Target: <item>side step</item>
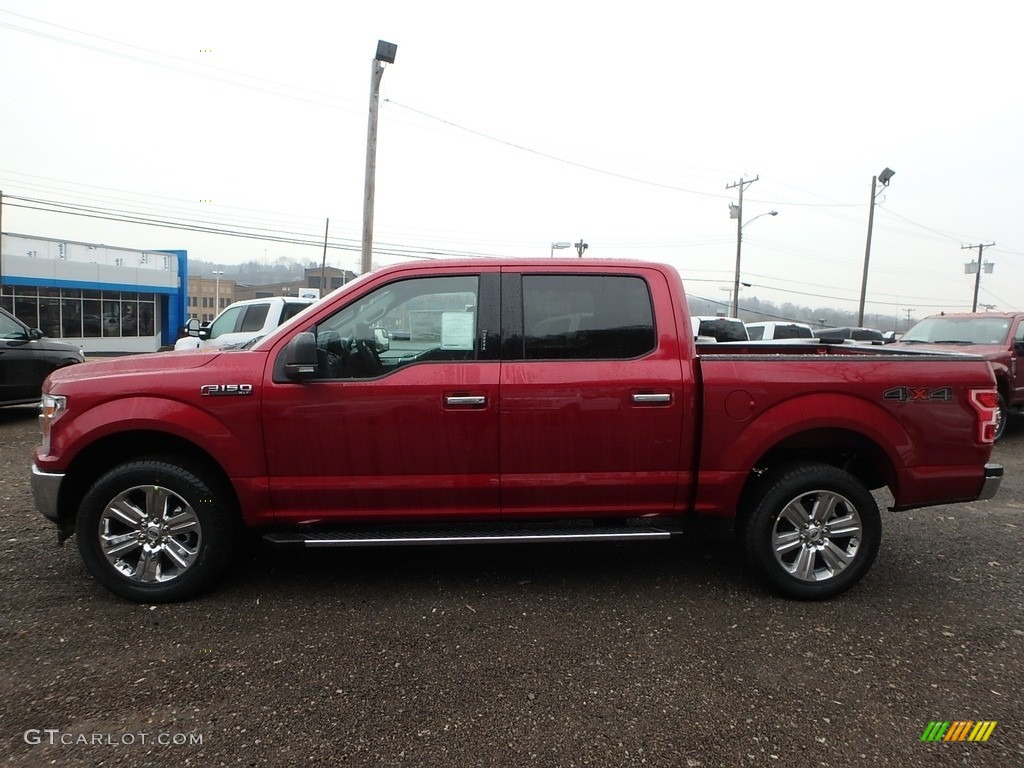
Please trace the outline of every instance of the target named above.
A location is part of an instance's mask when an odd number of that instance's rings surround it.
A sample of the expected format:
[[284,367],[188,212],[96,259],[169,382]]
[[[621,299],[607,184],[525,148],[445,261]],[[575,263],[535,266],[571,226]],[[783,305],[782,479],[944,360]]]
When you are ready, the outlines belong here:
[[299,545],[307,548],[473,544],[493,544],[657,540],[667,540],[680,531],[648,527],[630,526],[542,528],[507,528],[503,527],[452,529],[427,529],[423,530],[405,529],[388,530],[302,531],[273,532],[264,534],[263,539],[275,545]]

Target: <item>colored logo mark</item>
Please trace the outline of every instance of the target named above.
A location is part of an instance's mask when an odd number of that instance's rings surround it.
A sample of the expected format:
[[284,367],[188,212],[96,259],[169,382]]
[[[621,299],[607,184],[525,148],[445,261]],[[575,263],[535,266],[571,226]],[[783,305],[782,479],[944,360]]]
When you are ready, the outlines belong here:
[[964,741],[979,742],[987,741],[997,725],[997,721],[933,721],[928,724],[920,739],[923,742],[937,742],[941,741],[952,742],[960,742]]

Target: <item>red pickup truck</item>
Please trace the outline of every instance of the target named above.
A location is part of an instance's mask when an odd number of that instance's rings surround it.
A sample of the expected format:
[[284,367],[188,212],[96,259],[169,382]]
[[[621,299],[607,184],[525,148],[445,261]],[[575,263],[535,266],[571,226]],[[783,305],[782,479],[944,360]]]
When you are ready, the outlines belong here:
[[365,275],[309,308],[249,348],[212,354],[178,352],[96,361],[54,372],[44,385],[41,442],[33,454],[32,485],[38,510],[57,524],[60,542],[75,532],[83,562],[104,587],[142,603],[185,599],[211,587],[248,527],[275,543],[316,547],[381,545],[663,539],[680,534],[694,516],[735,517],[739,548],[754,572],[788,597],[816,600],[840,594],[864,577],[878,552],[882,522],[872,490],[888,486],[897,509],[990,498],[999,486],[1003,467],[989,463],[997,417],[997,393],[990,363],[972,356],[807,343],[703,345],[697,354],[681,278],[670,266],[627,261],[469,260],[402,265]]
[[1024,353],[1024,312],[981,312],[934,315],[921,320],[902,337],[897,345],[901,347],[966,352],[982,357],[992,364],[999,395],[999,413],[996,431],[996,440],[1003,434],[1010,413],[1020,413],[1024,408],[1024,366],[1017,364]]

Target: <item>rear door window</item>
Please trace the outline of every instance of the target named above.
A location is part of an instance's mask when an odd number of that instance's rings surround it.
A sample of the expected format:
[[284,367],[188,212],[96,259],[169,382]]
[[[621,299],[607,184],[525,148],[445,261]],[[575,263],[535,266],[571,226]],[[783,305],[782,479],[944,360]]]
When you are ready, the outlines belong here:
[[610,275],[524,275],[522,279],[523,301],[524,359],[627,359],[639,357],[655,349],[656,340],[651,299],[646,282],[639,277]]
[[257,332],[263,329],[270,308],[269,304],[264,303],[262,304],[254,304],[247,307],[239,328],[239,332]]

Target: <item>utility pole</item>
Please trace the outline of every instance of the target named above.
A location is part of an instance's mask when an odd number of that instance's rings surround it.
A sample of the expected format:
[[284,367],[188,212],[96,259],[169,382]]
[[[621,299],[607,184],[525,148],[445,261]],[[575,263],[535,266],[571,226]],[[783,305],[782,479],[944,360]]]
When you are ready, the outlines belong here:
[[582,258],[584,251],[588,249],[589,245],[583,241],[582,237],[574,246],[578,252],[578,257]]
[[882,190],[876,191],[877,185],[880,181],[884,189],[888,185],[895,172],[887,167],[876,176],[872,177],[871,195],[869,205],[869,215],[861,290],[858,314],[858,326],[864,327],[864,313],[872,237],[873,227],[873,221],[876,199]]
[[738,300],[740,284],[741,252],[742,237],[743,193],[745,188],[759,179],[759,175],[752,180],[746,180],[742,178],[737,182],[727,185],[726,189],[738,188],[739,199],[738,204],[734,210],[736,214],[737,224],[737,237],[734,282],[732,296],[731,317],[738,317]]
[[326,220],[323,252],[322,259],[320,287],[320,297],[322,298],[327,295],[326,272],[326,261],[328,241],[329,223],[329,216]]
[[368,273],[372,268],[372,252],[375,182],[375,171],[379,96],[380,84],[384,70],[383,63],[394,63],[397,45],[379,39],[376,54],[372,64],[368,124],[364,198],[362,251],[361,256],[361,273]]
[[[983,256],[983,248],[995,246],[994,241],[992,243],[962,246],[961,249],[972,249],[977,247],[978,251],[978,258],[976,272],[976,277],[973,298],[972,312],[976,312],[978,304],[978,297],[980,285],[980,281],[983,264],[982,256]],[[971,263],[965,266],[970,274]],[[990,268],[988,271],[991,272]]]

